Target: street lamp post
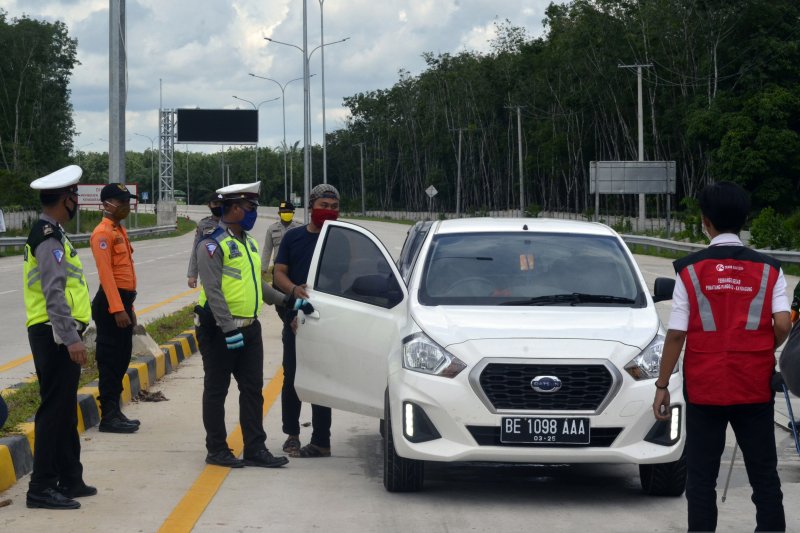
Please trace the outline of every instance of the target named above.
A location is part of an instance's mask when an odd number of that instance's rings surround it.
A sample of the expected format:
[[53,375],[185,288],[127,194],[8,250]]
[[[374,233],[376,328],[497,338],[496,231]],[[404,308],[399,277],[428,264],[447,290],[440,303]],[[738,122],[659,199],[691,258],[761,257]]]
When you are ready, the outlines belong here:
[[151,187],[151,193],[153,196],[153,202],[155,205],[155,197],[153,171],[153,164],[154,142],[154,138],[138,133],[133,134],[145,138],[149,140],[151,144],[151,163],[150,167]]
[[282,97],[283,125],[283,145],[284,179],[284,198],[288,200],[287,161],[286,129],[285,100],[285,89],[290,83],[304,79],[302,77],[293,79],[282,85],[274,79],[250,73],[248,74],[253,77],[274,82],[281,89]]
[[365,205],[365,196],[364,175],[363,156],[363,152],[364,142],[361,142],[354,145],[359,147],[360,159],[360,166],[361,188],[361,201],[362,207],[361,212],[362,216],[366,216]]
[[[271,102],[277,100],[279,97],[274,98],[262,101],[257,105],[251,101],[241,98],[237,96],[233,95],[233,98],[250,104],[257,112],[261,105],[265,103]],[[255,150],[255,177],[256,181],[259,181],[258,174],[258,144],[256,141]]]
[[[310,117],[309,80],[310,76],[309,71],[309,63],[311,56],[317,50],[326,46],[340,43],[349,39],[349,37],[328,43],[321,44],[311,50],[311,52],[307,52],[307,11],[306,0],[303,0],[303,47],[280,41],[267,37],[264,38],[270,42],[292,47],[300,51],[303,55],[304,105],[304,201],[307,201],[310,193],[310,173],[309,175],[311,157],[310,136]],[[308,223],[308,210],[305,210],[304,222]]]
[[325,64],[324,57],[324,25],[323,6],[324,0],[319,0],[320,10],[320,37],[321,59],[321,81],[322,103],[322,122],[323,134],[322,138],[323,144],[323,183],[327,183],[327,165],[326,142],[326,115],[325,88],[325,72],[324,68]]

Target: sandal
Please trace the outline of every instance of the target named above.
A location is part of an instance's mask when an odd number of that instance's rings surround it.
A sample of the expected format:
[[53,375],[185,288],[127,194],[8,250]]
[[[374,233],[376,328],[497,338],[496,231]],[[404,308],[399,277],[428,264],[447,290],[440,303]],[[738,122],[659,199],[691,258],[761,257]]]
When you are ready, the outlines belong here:
[[293,436],[289,436],[282,446],[283,452],[289,454],[293,454],[298,453],[301,448],[301,443],[299,438]]
[[308,444],[302,447],[291,455],[293,457],[298,458],[314,458],[329,457],[331,456],[331,452],[329,448],[322,448],[317,446],[313,444]]

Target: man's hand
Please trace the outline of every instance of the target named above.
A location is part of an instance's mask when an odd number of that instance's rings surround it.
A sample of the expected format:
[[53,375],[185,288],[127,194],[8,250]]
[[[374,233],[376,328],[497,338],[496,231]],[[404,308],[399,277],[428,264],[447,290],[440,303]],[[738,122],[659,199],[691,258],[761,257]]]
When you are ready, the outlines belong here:
[[197,286],[197,277],[188,277],[187,280],[188,287],[192,288],[196,288]]
[[670,404],[670,395],[668,389],[658,389],[657,387],[653,404],[653,412],[656,419],[661,421],[665,421],[671,419],[671,412],[669,408]]
[[307,284],[303,283],[305,284],[300,285],[296,285],[292,291],[292,295],[294,298],[308,300],[309,298],[309,294],[306,289],[307,289]]
[[124,310],[113,314],[117,327],[121,328],[125,328],[130,327],[132,323],[130,318],[128,314]]
[[70,358],[73,362],[82,366],[85,366],[87,361],[87,354],[85,346],[81,340],[77,342],[72,344],[67,347],[69,354]]
[[225,334],[226,346],[228,350],[240,349],[244,347],[244,339],[242,334],[239,329],[235,329]]

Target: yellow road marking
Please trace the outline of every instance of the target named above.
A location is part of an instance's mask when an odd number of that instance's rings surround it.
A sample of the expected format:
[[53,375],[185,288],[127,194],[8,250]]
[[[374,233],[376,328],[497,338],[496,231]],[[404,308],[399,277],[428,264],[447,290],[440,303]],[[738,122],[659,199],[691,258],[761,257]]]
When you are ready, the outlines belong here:
[[[193,288],[178,294],[138,311],[137,315],[140,316],[145,314],[185,296],[198,292],[200,288]],[[0,373],[4,372],[31,361],[34,359],[31,353],[25,356],[0,366]]]
[[[217,492],[230,471],[230,468],[208,465],[198,477],[192,486],[166,519],[159,529],[159,533],[187,533],[191,531],[202,514]],[[280,368],[262,391],[264,399],[263,411],[264,417],[281,391],[283,380],[283,372]],[[233,432],[229,434],[227,441],[229,447],[233,449],[233,454],[239,456],[243,450],[243,442],[241,426],[237,425]]]

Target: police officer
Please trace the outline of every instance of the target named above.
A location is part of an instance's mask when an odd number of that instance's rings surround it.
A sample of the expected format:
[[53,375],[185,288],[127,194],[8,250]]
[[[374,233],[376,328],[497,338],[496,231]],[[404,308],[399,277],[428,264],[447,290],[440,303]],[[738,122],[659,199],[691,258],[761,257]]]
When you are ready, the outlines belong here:
[[194,252],[200,240],[210,235],[216,229],[222,213],[222,204],[218,194],[214,193],[210,197],[207,205],[211,211],[211,215],[204,218],[199,221],[196,228],[195,237],[190,255],[187,277],[187,283],[190,288],[196,288],[198,275],[196,257]]
[[26,500],[28,508],[77,509],[81,504],[73,498],[95,495],[98,489],[84,483],[77,426],[76,398],[81,368],[86,362],[86,349],[81,337],[91,317],[89,294],[80,259],[61,226],[76,214],[78,204],[77,183],[82,173],[80,167],[72,165],[31,182],[31,188],[39,190],[43,212],[31,230],[24,248],[23,287],[29,340],[39,383],[41,402],[35,417],[35,448],[33,468]]
[[[217,229],[208,237],[200,241],[195,251],[202,288],[196,312],[196,330],[205,374],[202,404],[207,453],[206,463],[226,467],[238,468],[243,466],[280,467],[289,462],[284,456],[273,456],[266,447],[266,434],[263,427],[263,349],[260,324],[258,318],[262,300],[261,263],[256,240],[247,233],[253,228],[257,215],[259,182],[227,186],[218,190],[223,202],[223,213]],[[226,442],[224,405],[230,383],[231,374],[236,379],[240,393],[239,400],[240,411],[239,416],[244,442],[243,461],[233,455]]]
[[785,278],[777,261],[743,246],[738,235],[749,212],[749,197],[741,187],[729,182],[720,182],[703,188],[699,196],[703,227],[712,241],[708,248],[675,261],[676,281],[669,327],[665,341],[653,407],[655,417],[661,421],[671,418],[669,380],[686,341],[683,370],[686,399],[686,438],[688,531],[715,531],[717,524],[716,485],[728,424],[732,426],[743,455],[756,509],[756,531],[785,531],[785,524],[773,426],[774,396],[770,383],[775,365],[774,350],[785,341],[791,328]]
[[294,220],[295,206],[290,202],[285,200],[280,202],[278,210],[279,220],[269,226],[267,230],[261,262],[262,266],[262,272],[266,273],[277,252],[281,241],[286,232],[291,229],[303,225]]
[[130,193],[124,184],[114,183],[102,187],[100,195],[104,216],[91,235],[90,244],[97,268],[100,286],[92,302],[92,314],[97,329],[96,348],[96,358],[99,374],[99,400],[101,408],[101,420],[98,428],[100,432],[133,433],[139,429],[140,421],[127,418],[122,412],[120,406],[122,383],[131,359],[133,328],[137,322],[133,306],[136,296],[136,276],[132,255],[133,251],[126,230],[121,223],[130,213],[130,199],[137,197]]

